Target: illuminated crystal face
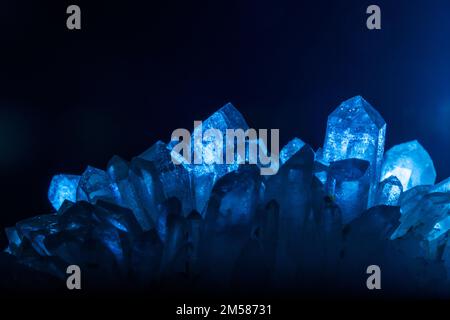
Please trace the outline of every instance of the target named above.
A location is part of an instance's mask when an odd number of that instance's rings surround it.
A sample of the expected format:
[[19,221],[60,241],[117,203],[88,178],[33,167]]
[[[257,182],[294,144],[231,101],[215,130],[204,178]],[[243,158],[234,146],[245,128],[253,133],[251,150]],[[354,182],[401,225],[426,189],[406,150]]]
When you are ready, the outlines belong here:
[[323,160],[329,163],[335,161],[353,158],[365,160],[370,163],[369,170],[370,183],[371,187],[369,197],[369,205],[374,202],[375,193],[379,179],[384,149],[385,139],[386,124],[384,120],[376,110],[366,101],[359,95],[341,103],[341,105],[329,115],[328,120],[325,141],[323,149]]
[[395,146],[386,152],[382,167],[381,179],[383,180],[391,176],[396,176],[402,184],[404,192],[405,191],[419,185],[431,185],[435,183],[436,176],[436,172],[431,158],[427,152],[418,141],[414,140],[409,142],[403,143]]
[[57,210],[59,209],[64,201],[67,200],[74,202],[76,201],[76,192],[79,181],[81,176],[75,175],[60,174],[56,175],[52,178],[48,192],[48,198],[54,209]]
[[[280,152],[279,172],[267,178],[260,175],[260,163],[239,165],[217,164],[217,148],[225,148],[212,139],[201,140],[196,145],[206,160],[198,164],[184,163],[177,165],[172,162],[172,145],[159,141],[146,151],[128,162],[115,155],[109,162],[105,171],[89,166],[82,175],[55,175],[47,195],[57,212],[24,220],[4,231],[10,242],[6,252],[15,256],[18,262],[65,280],[67,264],[79,264],[89,278],[108,284],[125,279],[140,288],[144,284],[157,283],[157,287],[187,279],[186,285],[200,288],[199,278],[217,291],[222,282],[233,283],[238,279],[252,279],[250,283],[263,284],[268,290],[273,282],[277,289],[304,285],[305,276],[296,281],[302,271],[320,270],[319,276],[336,276],[335,269],[338,265],[344,281],[352,284],[356,268],[372,260],[388,268],[408,266],[406,274],[412,278],[400,283],[424,284],[422,293],[441,285],[436,292],[450,293],[450,178],[432,186],[436,176],[431,158],[416,140],[396,146],[387,152],[382,164],[385,125],[378,113],[361,97],[355,97],[341,104],[329,117],[325,146],[314,153],[310,146],[297,138],[292,139]],[[242,115],[229,103],[205,120],[202,128],[195,127],[193,136],[214,127],[223,132],[227,129],[248,128]],[[375,187],[374,207],[367,210],[369,194]],[[245,158],[250,159],[251,153],[246,151]]]
[[396,176],[390,176],[381,182],[377,190],[376,205],[387,205],[396,206],[402,193],[403,189],[402,184]]
[[283,148],[280,153],[280,165],[282,165],[286,162],[296,153],[306,144],[299,138],[294,138],[286,144]]

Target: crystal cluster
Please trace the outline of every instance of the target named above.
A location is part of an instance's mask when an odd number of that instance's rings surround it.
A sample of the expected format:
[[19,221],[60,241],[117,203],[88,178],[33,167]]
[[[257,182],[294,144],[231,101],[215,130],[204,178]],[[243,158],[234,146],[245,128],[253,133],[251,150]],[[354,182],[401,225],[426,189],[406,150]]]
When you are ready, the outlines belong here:
[[[9,240],[8,252],[29,267],[64,279],[66,267],[71,264],[78,264],[91,282],[101,286],[115,282],[143,285],[173,284],[224,290],[237,287],[258,290],[279,290],[316,287],[321,284],[338,288],[357,281],[356,287],[366,283],[358,278],[370,264],[381,265],[386,278],[402,293],[418,290],[439,295],[449,295],[450,263],[450,178],[434,186],[436,174],[431,157],[417,141],[403,143],[384,152],[386,125],[380,114],[362,97],[358,96],[343,102],[329,115],[324,145],[316,152],[298,137],[293,139],[280,151],[280,166],[277,175],[261,176],[257,164],[175,164],[171,157],[171,144],[160,141],[129,162],[117,156],[112,157],[105,170],[89,167],[80,175],[59,174],[53,177],[47,195],[56,212],[22,221],[5,230]],[[247,129],[248,125],[242,116],[231,104],[227,104],[203,122],[203,129]]]

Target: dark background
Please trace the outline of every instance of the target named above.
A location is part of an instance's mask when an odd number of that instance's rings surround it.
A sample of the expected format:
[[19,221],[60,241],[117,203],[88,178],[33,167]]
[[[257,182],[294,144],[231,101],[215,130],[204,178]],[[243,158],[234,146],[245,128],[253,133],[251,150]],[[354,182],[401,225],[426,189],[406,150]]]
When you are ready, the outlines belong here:
[[[12,225],[18,220],[52,211],[47,199],[47,189],[52,175],[63,172],[79,174],[89,164],[103,169],[111,155],[117,154],[127,159],[140,153],[159,139],[167,141],[175,128],[191,128],[194,120],[203,119],[229,101],[235,104],[253,128],[280,128],[282,145],[296,135],[316,148],[322,144],[328,114],[343,100],[360,93],[379,110],[387,123],[387,146],[417,138],[432,155],[440,181],[450,174],[450,1],[348,1],[294,1],[288,2],[261,0],[233,1],[94,1],[57,1],[3,0],[0,6],[0,165],[1,189],[0,228]],[[374,2],[382,8],[382,30],[370,31],[366,28],[366,7]],[[82,12],[82,31],[69,31],[66,27],[66,7],[78,3]],[[2,233],[1,245],[6,244]]]

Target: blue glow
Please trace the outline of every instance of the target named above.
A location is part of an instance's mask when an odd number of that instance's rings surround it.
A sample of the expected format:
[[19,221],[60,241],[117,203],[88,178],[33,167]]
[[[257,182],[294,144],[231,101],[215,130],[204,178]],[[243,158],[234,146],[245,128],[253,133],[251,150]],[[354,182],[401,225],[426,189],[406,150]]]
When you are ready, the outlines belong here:
[[379,113],[365,100],[361,96],[357,96],[340,103],[342,104],[329,115],[328,120],[324,146],[323,147],[323,160],[329,163],[333,161],[348,159],[353,158],[369,161],[370,165],[369,170],[370,184],[369,205],[373,202],[380,175],[381,165],[383,156],[385,141],[386,123]]
[[381,180],[383,180],[391,176],[396,176],[402,184],[404,191],[419,185],[434,185],[436,178],[436,173],[433,162],[428,153],[417,140],[415,140],[394,146],[385,153],[382,168]]
[[58,174],[60,175],[56,175],[52,178],[48,192],[48,198],[54,209],[57,210],[59,209],[64,201],[67,200],[74,202],[76,201],[76,192],[80,178],[80,176],[76,175]]

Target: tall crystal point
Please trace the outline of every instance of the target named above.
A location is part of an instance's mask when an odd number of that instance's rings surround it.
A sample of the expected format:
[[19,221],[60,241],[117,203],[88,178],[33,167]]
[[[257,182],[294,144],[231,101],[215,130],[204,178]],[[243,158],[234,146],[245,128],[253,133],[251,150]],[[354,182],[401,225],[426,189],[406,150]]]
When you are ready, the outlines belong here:
[[[195,209],[200,212],[204,210],[215,182],[224,175],[237,169],[238,163],[227,164],[215,158],[217,153],[212,151],[217,147],[216,141],[207,141],[203,140],[203,134],[209,129],[218,129],[225,136],[227,129],[241,129],[245,131],[249,128],[243,116],[231,103],[227,104],[214,113],[204,121],[202,123],[201,127],[196,127],[191,136],[192,140],[191,143],[195,152],[202,157],[202,163],[196,164],[189,164],[183,163],[183,165],[191,175],[195,186]],[[223,144],[223,155],[225,154],[226,144]],[[170,143],[168,147],[170,150],[173,146]],[[194,154],[191,159],[195,159]]]
[[365,160],[369,162],[370,191],[368,201],[369,207],[374,201],[376,190],[379,180],[384,149],[385,139],[386,123],[379,113],[365,100],[359,95],[341,103],[341,105],[330,114],[328,118],[326,134],[323,150],[323,160],[330,162],[352,158]]
[[404,191],[419,185],[434,185],[436,177],[436,172],[431,158],[427,152],[417,140],[414,140],[394,146],[385,153],[382,168],[381,178],[383,180],[391,176],[395,176],[399,179],[403,186]]

